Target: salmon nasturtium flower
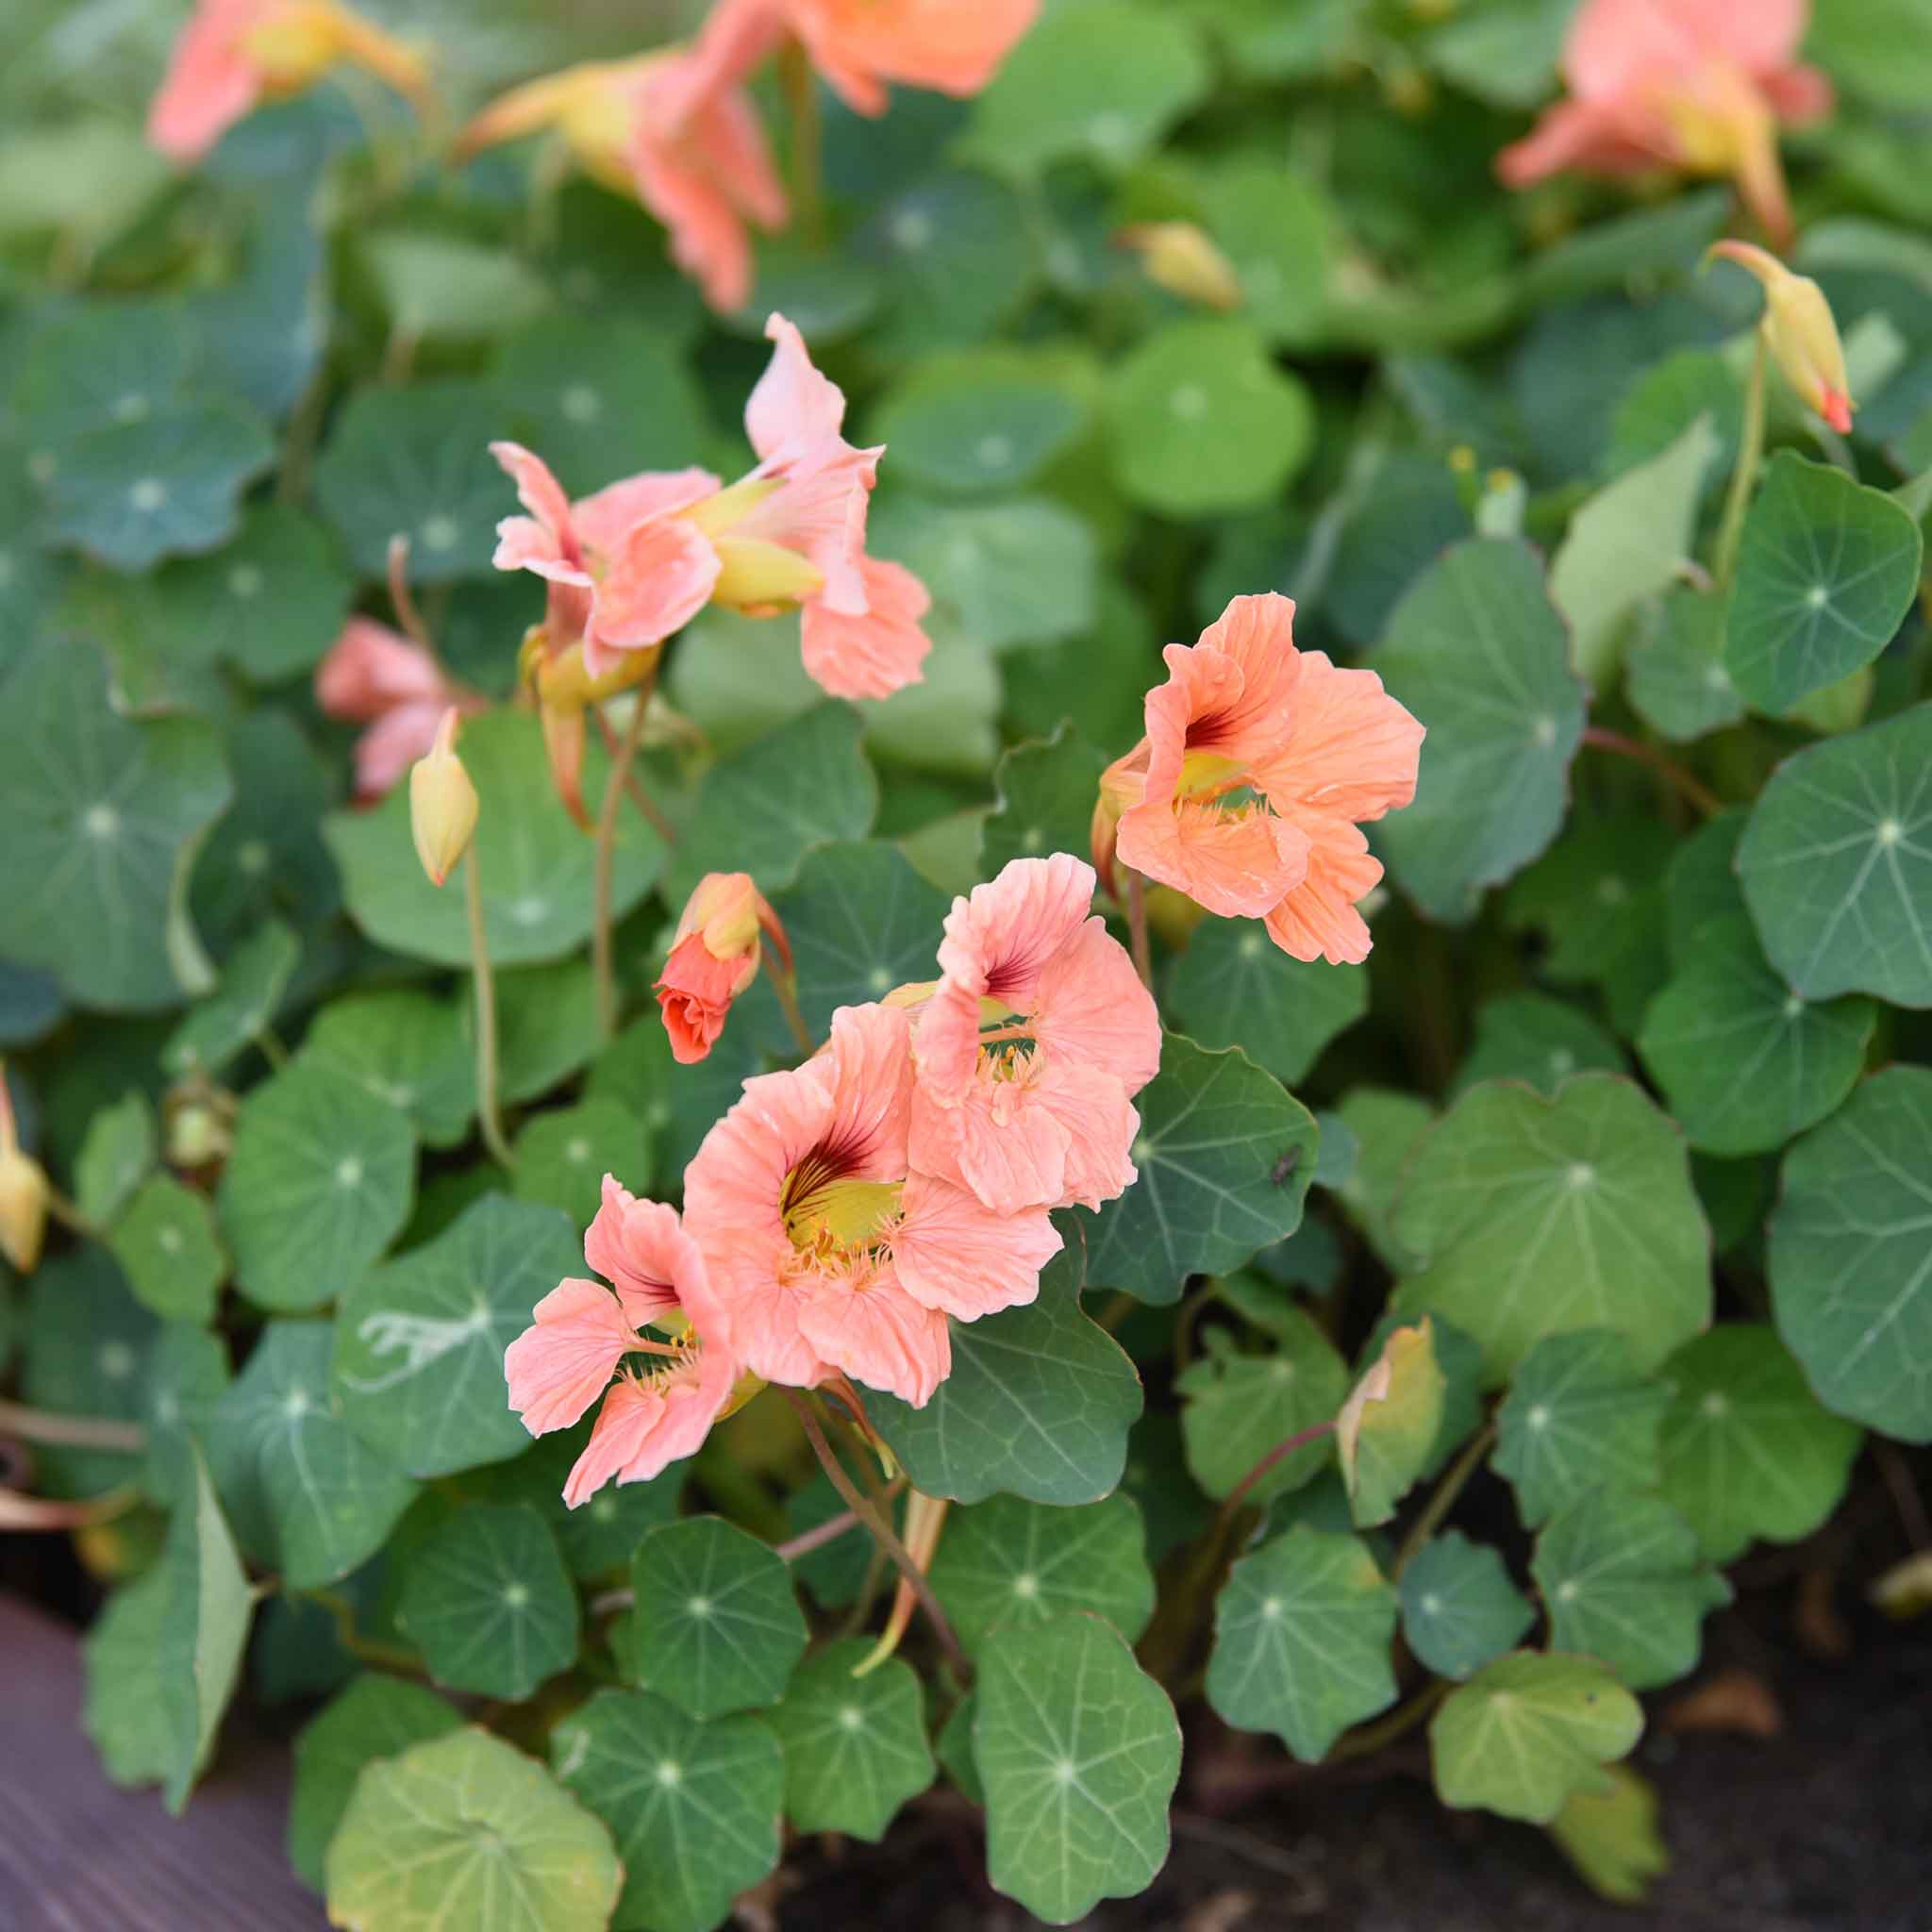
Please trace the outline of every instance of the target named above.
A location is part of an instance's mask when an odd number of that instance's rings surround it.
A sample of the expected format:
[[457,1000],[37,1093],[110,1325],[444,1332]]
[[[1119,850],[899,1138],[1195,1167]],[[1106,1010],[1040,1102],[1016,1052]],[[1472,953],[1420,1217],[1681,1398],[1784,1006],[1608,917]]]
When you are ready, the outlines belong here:
[[731,1004],[749,988],[761,963],[761,935],[771,941],[785,972],[791,972],[790,947],[780,923],[748,874],[708,874],[695,888],[681,915],[664,970],[655,986],[675,1060],[688,1064],[704,1060],[722,1033]]
[[673,1208],[637,1199],[607,1175],[602,1206],[586,1238],[586,1261],[612,1283],[568,1278],[535,1307],[533,1325],[510,1344],[504,1359],[509,1404],[533,1436],[574,1425],[601,1398],[602,1404],[590,1441],[569,1474],[563,1500],[575,1509],[613,1477],[619,1484],[654,1479],[672,1461],[693,1455],[717,1419],[756,1392],[756,1384],[743,1385],[724,1312],[710,1291],[704,1259]]
[[1262,918],[1274,943],[1298,959],[1358,964],[1370,953],[1371,936],[1356,907],[1382,876],[1359,826],[1410,802],[1424,729],[1367,670],[1340,669],[1322,652],[1298,652],[1292,639],[1293,602],[1273,593],[1235,598],[1195,646],[1167,645],[1168,680],[1145,700],[1146,737],[1105,774],[1093,827],[1095,862],[1109,879],[1115,858],[1221,916]]
[[994,880],[954,901],[939,953],[943,976],[915,1018],[917,1080],[912,1098],[908,1154],[918,1168],[959,1185],[998,1213],[1083,1205],[1093,1209],[1121,1194],[1136,1176],[1128,1155],[1140,1123],[1130,1100],[1158,1071],[1161,1037],[1158,1013],[1126,952],[1091,911],[1096,875],[1088,864],[1064,853],[1010,861]]
[[360,616],[351,618],[316,670],[313,685],[318,705],[328,716],[367,724],[355,748],[358,796],[366,802],[384,796],[432,746],[444,712],[453,707],[466,712],[481,708],[484,701],[453,683],[425,648],[377,622]]
[[428,96],[427,70],[423,57],[337,0],[201,0],[175,43],[165,78],[150,108],[147,137],[156,148],[178,161],[195,161],[211,149],[225,131],[263,103],[302,93],[340,64],[354,65],[376,76],[421,107]]
[[1840,434],[1849,433],[1856,405],[1851,397],[1845,354],[1829,303],[1817,282],[1793,273],[1769,252],[1739,241],[1724,241],[1713,245],[1708,254],[1730,260],[1756,276],[1765,291],[1766,305],[1761,325],[1765,343],[1797,396]]
[[914,1076],[907,1012],[875,1003],[835,1012],[828,1046],[798,1069],[748,1078],[741,1098],[711,1130],[685,1174],[686,1214],[744,1365],[765,1379],[805,1388],[841,1374],[919,1407],[928,1401],[952,1366],[947,1316],[966,1321],[1035,1299],[1040,1269],[1062,1245],[1044,1208],[1000,1215],[959,1186],[913,1168],[908,1144]]
[[1520,189],[1567,168],[1619,176],[1665,166],[1697,175],[1731,177],[1776,246],[1787,245],[1792,229],[1776,140],[1778,124],[1805,125],[1830,113],[1834,94],[1826,77],[1794,59],[1808,20],[1808,0],[1586,0],[1568,32],[1561,66],[1571,97],[1547,110],[1531,135],[1502,151],[1496,166],[1505,184]]

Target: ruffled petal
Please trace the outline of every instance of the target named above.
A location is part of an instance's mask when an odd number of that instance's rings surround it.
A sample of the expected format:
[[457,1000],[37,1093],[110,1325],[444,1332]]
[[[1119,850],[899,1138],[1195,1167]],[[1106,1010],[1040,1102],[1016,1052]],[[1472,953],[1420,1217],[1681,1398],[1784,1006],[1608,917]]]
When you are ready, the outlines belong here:
[[1020,1011],[1030,1010],[1041,974],[1054,955],[1074,938],[1090,914],[1096,877],[1091,865],[1064,852],[1043,858],[1010,860],[994,879],[956,899],[946,918],[937,958],[944,974],[976,995],[985,993]]
[[996,1212],[969,1191],[934,1177],[915,1173],[908,1181],[903,1201],[903,1218],[892,1238],[893,1263],[905,1293],[922,1305],[969,1322],[1009,1307],[1028,1305],[1037,1298],[1040,1271],[1063,1244],[1044,1207],[1009,1214]]
[[585,1258],[590,1267],[612,1284],[627,1319],[640,1327],[681,1304],[684,1287],[704,1269],[701,1256],[672,1208],[658,1202],[639,1199],[608,1173],[603,1178],[601,1205],[585,1236]]
[[1224,917],[1258,917],[1299,883],[1307,869],[1307,843],[1295,827],[1273,812],[1254,808],[1233,812],[1204,803],[1158,804],[1152,798],[1123,815],[1117,832],[1118,858],[1151,879],[1173,887],[1210,911]]
[[625,1377],[608,1393],[588,1444],[570,1474],[562,1497],[569,1507],[576,1508],[613,1477],[621,1484],[654,1479],[673,1461],[695,1453],[730,1393],[734,1372],[728,1357],[702,1350],[695,1364],[639,1380]]
[[1356,906],[1380,881],[1382,867],[1369,853],[1366,838],[1352,823],[1303,814],[1300,823],[1311,841],[1306,878],[1266,915],[1266,928],[1274,941],[1292,957],[1308,962],[1321,958],[1333,964],[1361,963],[1372,950],[1370,933]]
[[801,1306],[800,1329],[828,1364],[866,1386],[896,1396],[914,1407],[924,1407],[951,1368],[950,1337],[945,1316],[922,1305],[900,1286],[890,1269],[869,1270],[856,1279],[841,1275],[822,1277]]
[[721,569],[718,554],[708,539],[692,523],[673,514],[641,523],[617,544],[595,593],[590,625],[583,639],[583,663],[588,675],[596,678],[616,668],[624,651],[651,648],[677,632],[707,605]]
[[744,417],[748,439],[761,461],[800,452],[837,438],[844,421],[845,399],[841,391],[815,368],[800,331],[784,315],[774,312],[767,319],[766,335],[775,345],[773,357],[748,398]]
[[265,81],[258,63],[243,50],[245,38],[262,11],[258,0],[203,0],[174,45],[165,77],[151,105],[147,124],[148,141],[160,152],[178,161],[196,161],[215,145],[222,134],[251,112],[261,97]]
[[1067,1135],[1062,1191],[1046,1205],[1054,1208],[1081,1205],[1095,1212],[1106,1202],[1119,1197],[1138,1177],[1130,1155],[1141,1119],[1121,1081],[1098,1068],[1049,1061],[1043,1068],[1033,1096],[1033,1107],[1054,1118]]
[[565,1279],[535,1307],[533,1324],[509,1344],[504,1359],[509,1407],[520,1412],[529,1433],[539,1435],[574,1424],[603,1393],[624,1355],[636,1342],[632,1325],[615,1296],[595,1281]]
[[978,1079],[957,1104],[943,1104],[922,1089],[915,1088],[908,1156],[914,1170],[957,1184],[996,1212],[1012,1213],[1033,1207],[1062,1205],[1072,1134],[1054,1111],[1038,1104],[1032,1085]]
[[402,703],[424,702],[443,706],[451,701],[453,691],[428,652],[385,625],[364,617],[351,617],[315,672],[314,686],[318,706],[330,716],[356,721],[371,721]]
[[691,507],[720,490],[720,479],[708,470],[693,467],[671,472],[645,472],[616,482],[578,501],[571,509],[572,520],[584,543],[602,555],[613,554],[630,532],[645,521]]
[[1161,1041],[1160,1022],[1153,997],[1141,982],[1126,950],[1108,933],[1104,920],[1094,917],[1084,922],[1068,941],[1050,956],[1040,975],[1033,1001],[1033,1032],[1052,1064],[1069,1063],[1097,1067],[1121,1083],[1128,1096],[1139,1091],[1158,1071]]
[[549,534],[557,547],[557,556],[579,563],[572,539],[572,513],[568,497],[551,471],[540,457],[522,445],[507,440],[491,442],[490,453],[514,483],[520,502],[541,528]]
[[882,698],[922,678],[921,666],[932,644],[920,624],[931,605],[928,592],[916,575],[896,563],[861,557],[858,562],[867,605],[865,615],[848,616],[829,608],[822,597],[808,600],[802,608],[801,640],[803,661],[808,674],[830,695],[851,699]]
[[768,542],[806,558],[824,580],[812,600],[825,613],[862,618],[869,609],[863,558],[869,501],[883,446],[858,450],[834,434],[807,446],[795,456],[784,458],[779,486],[729,525],[731,537]]
[[1424,727],[1388,692],[1374,671],[1337,668],[1324,653],[1312,652],[1302,655],[1293,732],[1274,756],[1254,764],[1253,781],[1281,811],[1303,806],[1330,816],[1363,824],[1412,801]]

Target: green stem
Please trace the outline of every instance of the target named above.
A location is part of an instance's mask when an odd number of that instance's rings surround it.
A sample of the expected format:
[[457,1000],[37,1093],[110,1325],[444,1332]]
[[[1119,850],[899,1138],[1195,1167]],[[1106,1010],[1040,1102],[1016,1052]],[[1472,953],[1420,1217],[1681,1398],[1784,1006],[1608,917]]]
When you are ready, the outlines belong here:
[[1334,1763],[1368,1756],[1393,1741],[1432,1712],[1454,1687],[1449,1679],[1438,1678],[1429,1682],[1413,1697],[1373,1724],[1345,1735],[1337,1743],[1324,1762]]
[[498,1064],[497,1016],[494,981],[489,957],[484,924],[478,853],[474,841],[464,861],[466,901],[476,1009],[476,1040],[475,1061],[478,1115],[483,1141],[491,1157],[508,1171],[515,1165],[502,1129],[497,1102]]
[[1714,577],[1720,591],[1727,590],[1731,582],[1753,484],[1763,456],[1768,380],[1768,355],[1766,335],[1761,325],[1755,338],[1753,365],[1746,394],[1744,418],[1738,459],[1727,494],[1715,556]]
[[770,976],[775,996],[788,1025],[803,1056],[808,1058],[816,1052],[816,1044],[804,1018],[796,997],[795,974],[774,970]]
[[1398,1580],[1407,1564],[1430,1539],[1495,1442],[1496,1429],[1492,1421],[1486,1423],[1445,1473],[1433,1494],[1406,1537],[1394,1563],[1391,1577]]
[[641,690],[608,774],[595,831],[593,868],[593,920],[591,937],[596,1017],[600,1036],[608,1041],[616,1035],[620,1014],[615,974],[612,887],[617,824],[626,778],[641,735],[649,700]]
[[803,233],[813,247],[822,244],[825,231],[823,180],[823,124],[814,73],[803,45],[794,39],[787,42],[779,56],[779,72],[790,118],[791,186],[796,216]]
[[1133,962],[1142,984],[1151,991],[1154,985],[1145,904],[1144,884],[1139,873],[1131,868],[1126,868],[1126,906]]

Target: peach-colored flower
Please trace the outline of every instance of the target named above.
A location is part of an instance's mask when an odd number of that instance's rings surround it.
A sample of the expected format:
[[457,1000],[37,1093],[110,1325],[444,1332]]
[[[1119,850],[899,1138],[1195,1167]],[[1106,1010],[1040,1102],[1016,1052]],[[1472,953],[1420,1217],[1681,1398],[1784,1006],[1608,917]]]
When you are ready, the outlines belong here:
[[386,794],[434,744],[442,715],[451,706],[466,713],[483,708],[483,699],[456,686],[423,647],[372,619],[352,617],[315,672],[314,688],[318,704],[327,715],[368,724],[355,749],[358,796],[368,802]]
[[[614,1475],[619,1484],[652,1479],[672,1461],[693,1454],[732,1399],[741,1374],[725,1315],[709,1288],[703,1257],[670,1207],[636,1199],[607,1175],[603,1204],[586,1244],[586,1260],[616,1283],[614,1291],[596,1281],[570,1277],[536,1306],[533,1325],[510,1344],[504,1359],[509,1404],[534,1436],[572,1425],[602,1396],[603,1405],[589,1443],[568,1477],[563,1499],[574,1509]],[[639,1332],[649,1324],[660,1331],[653,1337]]]
[[789,944],[779,920],[747,874],[708,874],[695,888],[681,915],[663,973],[656,983],[661,1014],[675,1060],[689,1064],[704,1059],[722,1033],[731,1003],[750,986],[761,962],[760,934],[772,940],[785,972],[791,970]]
[[1164,654],[1170,679],[1147,694],[1145,738],[1106,773],[1094,826],[1096,862],[1109,876],[1113,857],[1223,916],[1262,917],[1275,943],[1297,958],[1359,963],[1370,951],[1370,937],[1356,907],[1382,875],[1357,826],[1410,802],[1424,729],[1369,671],[1338,669],[1322,652],[1298,652],[1292,641],[1293,603],[1274,593],[1236,598],[1192,647],[1170,644]]
[[943,977],[917,1017],[914,1041],[918,1076],[912,1101],[909,1149],[915,1166],[958,1184],[999,1212],[1082,1204],[1093,1209],[1120,1194],[1136,1177],[1128,1154],[1140,1119],[1129,1100],[1158,1071],[1159,1018],[1125,951],[1091,912],[1093,869],[1067,854],[1010,861],[996,878],[954,902],[939,954]]
[[1571,97],[1547,110],[1531,134],[1498,156],[1498,174],[1518,189],[1571,167],[1615,176],[1666,165],[1698,175],[1729,175],[1779,247],[1788,243],[1792,229],[1776,142],[1777,124],[1802,125],[1826,116],[1833,104],[1833,89],[1822,74],[1794,60],[1809,14],[1808,0],[1587,0],[1571,25],[1561,65]]
[[958,1186],[910,1168],[908,1140],[913,1077],[908,1017],[901,1009],[870,1005],[838,1009],[827,1048],[797,1070],[749,1078],[741,1099],[708,1135],[686,1174],[686,1213],[745,1365],[768,1380],[810,1387],[838,1372],[922,1407],[951,1369],[947,1315],[967,1321],[1035,1298],[1040,1269],[1061,1245],[1044,1209],[998,1215]]
[[427,95],[426,67],[419,55],[337,0],[200,0],[175,42],[166,76],[150,108],[147,136],[154,146],[176,160],[192,161],[208,153],[225,132],[264,101],[285,98],[305,91],[339,63],[367,70],[420,105]]

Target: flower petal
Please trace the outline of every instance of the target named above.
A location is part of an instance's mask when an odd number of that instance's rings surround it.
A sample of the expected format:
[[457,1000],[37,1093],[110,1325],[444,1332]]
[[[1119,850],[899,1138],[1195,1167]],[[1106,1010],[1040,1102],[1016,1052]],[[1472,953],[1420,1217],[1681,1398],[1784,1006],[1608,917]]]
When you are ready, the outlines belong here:
[[612,1284],[625,1313],[634,1326],[641,1326],[681,1304],[684,1287],[704,1269],[701,1256],[672,1207],[637,1197],[608,1173],[603,1178],[601,1205],[585,1237],[586,1264]]
[[893,1263],[905,1293],[925,1307],[969,1322],[1009,1307],[1028,1305],[1037,1298],[1040,1271],[1063,1244],[1043,1207],[1011,1214],[997,1213],[971,1193],[945,1181],[916,1173],[908,1178],[903,1201],[904,1218],[892,1236]]
[[520,1412],[532,1436],[573,1425],[603,1393],[623,1357],[636,1341],[634,1331],[616,1297],[595,1281],[566,1278],[536,1306],[532,1326],[511,1342],[504,1358],[509,1407]]
[[721,570],[718,555],[708,539],[687,520],[674,515],[652,519],[636,526],[618,543],[594,596],[591,623],[583,641],[583,668],[594,679],[616,668],[625,650],[647,649],[663,641],[690,622],[708,600]]
[[895,1395],[916,1408],[924,1406],[951,1370],[950,1337],[945,1316],[922,1305],[900,1286],[890,1269],[869,1271],[856,1278],[843,1275],[823,1275],[801,1306],[800,1329],[828,1364],[868,1387]]
[[932,644],[920,622],[930,607],[930,596],[918,577],[899,564],[861,556],[858,564],[868,608],[864,615],[849,616],[829,608],[822,598],[809,599],[802,608],[801,640],[803,661],[808,674],[830,695],[851,699],[882,698],[922,678],[921,666]]

